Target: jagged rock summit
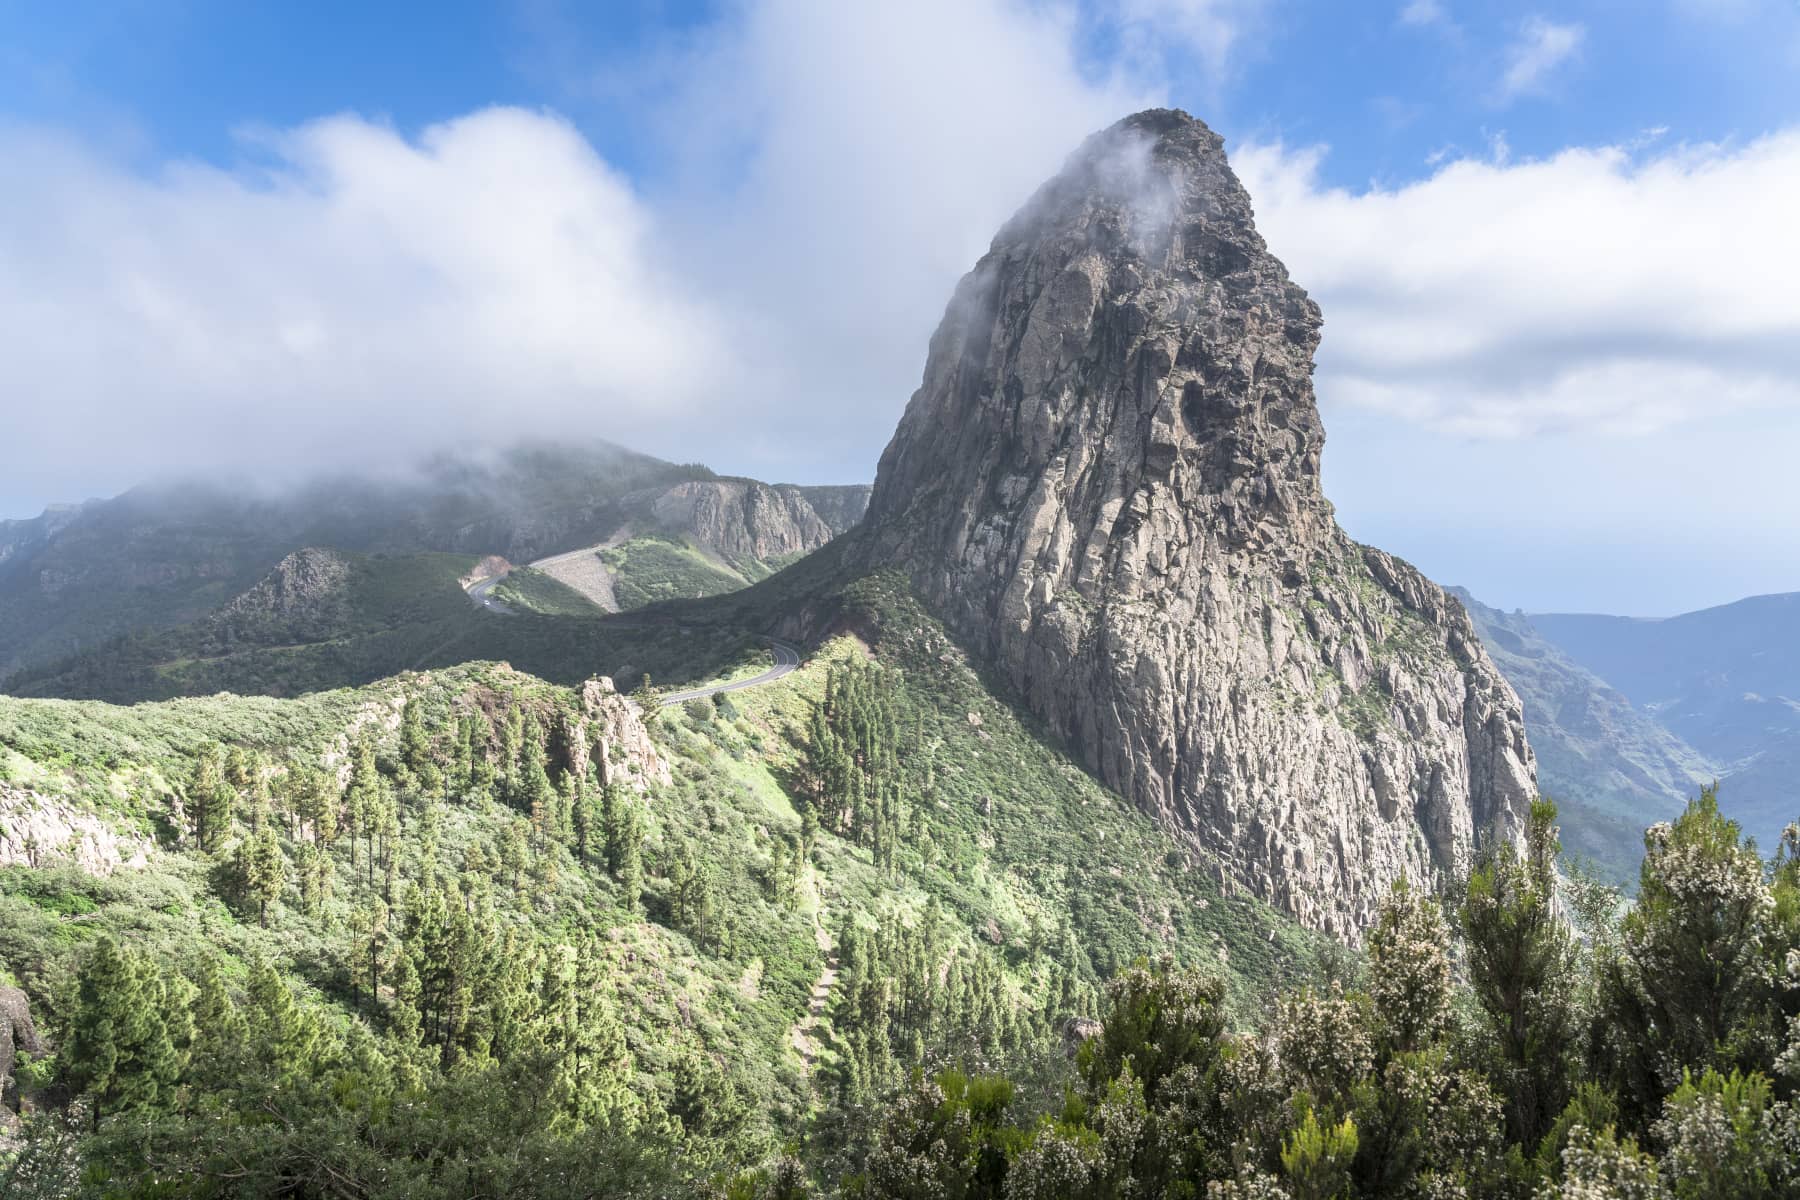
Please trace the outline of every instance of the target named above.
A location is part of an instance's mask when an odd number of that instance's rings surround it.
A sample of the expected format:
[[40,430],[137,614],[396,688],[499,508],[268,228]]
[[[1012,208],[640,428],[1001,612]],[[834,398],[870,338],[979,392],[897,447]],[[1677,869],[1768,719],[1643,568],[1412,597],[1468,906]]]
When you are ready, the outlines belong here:
[[881,461],[867,518],[848,553],[864,567],[901,563],[922,595],[1110,785],[1217,854],[1236,879],[1307,923],[1355,941],[1394,879],[1438,880],[1466,865],[1482,836],[1515,837],[1535,780],[1518,701],[1485,654],[1461,605],[1407,564],[1354,542],[1338,527],[1319,481],[1324,432],[1310,383],[1322,316],[1255,231],[1250,200],[1210,128],[1179,110],[1144,111],[1090,138],[1008,224],[957,289],[931,345],[923,379]]

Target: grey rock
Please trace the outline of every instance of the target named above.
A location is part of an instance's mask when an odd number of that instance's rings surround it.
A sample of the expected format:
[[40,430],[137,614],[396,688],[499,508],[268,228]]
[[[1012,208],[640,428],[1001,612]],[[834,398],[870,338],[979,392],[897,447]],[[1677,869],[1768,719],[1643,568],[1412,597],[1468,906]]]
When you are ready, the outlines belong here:
[[28,999],[22,990],[10,986],[0,986],[0,1092],[10,1092],[14,1067],[19,1053],[28,1053],[34,1056],[43,1054],[44,1046],[33,1021]]
[[1249,197],[1228,166],[1219,136],[1184,112],[1141,113],[1090,139],[1005,227],[959,286],[931,343],[924,378],[882,459],[868,514],[845,554],[861,570],[901,562],[919,593],[1109,785],[1222,859],[1235,879],[1306,923],[1355,941],[1393,880],[1438,881],[1466,866],[1482,836],[1515,837],[1535,779],[1518,700],[1487,657],[1461,605],[1412,567],[1343,534],[1319,485],[1323,429],[1310,382],[1322,316],[1256,234]]
[[654,744],[645,725],[643,711],[636,701],[618,693],[611,677],[597,676],[586,681],[582,690],[582,727],[575,742],[592,746],[592,757],[602,786],[618,783],[643,793],[650,784],[667,786],[673,781],[669,764]]
[[789,485],[770,485],[742,478],[683,482],[658,494],[650,505],[655,521],[662,528],[687,534],[728,562],[754,560],[763,562],[802,555],[822,546],[840,532],[815,510],[802,489]]

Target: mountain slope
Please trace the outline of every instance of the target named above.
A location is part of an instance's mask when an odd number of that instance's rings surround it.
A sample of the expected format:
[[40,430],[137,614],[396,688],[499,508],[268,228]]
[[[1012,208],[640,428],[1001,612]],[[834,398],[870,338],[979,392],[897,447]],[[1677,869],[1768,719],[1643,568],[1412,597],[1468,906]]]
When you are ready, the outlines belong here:
[[[597,683],[566,690],[494,664],[477,663],[289,700],[227,695],[129,707],[0,697],[0,800],[20,806],[45,837],[29,846],[0,836],[0,958],[53,1044],[67,1044],[76,994],[69,981],[103,935],[125,941],[161,971],[201,981],[214,966],[248,1013],[270,994],[260,962],[312,1022],[321,1063],[343,1042],[360,1047],[356,1071],[408,1100],[358,1117],[381,1150],[383,1180],[424,1172],[414,1194],[518,1194],[535,1180],[478,1188],[459,1177],[465,1155],[552,1170],[549,1149],[578,1145],[628,1148],[632,1131],[676,1130],[652,1161],[688,1184],[653,1188],[632,1170],[587,1178],[588,1194],[692,1194],[692,1178],[800,1140],[810,1159],[866,1153],[872,1099],[903,1082],[912,1065],[962,1056],[1062,1065],[1065,1030],[1094,1016],[1099,981],[1137,958],[1165,953],[1218,966],[1240,1025],[1254,1020],[1254,996],[1311,975],[1318,940],[1229,884],[1221,867],[1183,845],[1038,738],[960,657],[941,626],[898,591],[874,579],[855,586],[843,609],[873,640],[833,635],[802,670],[724,703],[689,702],[645,725],[633,703]],[[883,718],[861,728],[887,766],[866,794],[822,791],[819,733],[864,718],[841,699],[870,684]],[[574,992],[589,1037],[616,1030],[620,1049],[575,1067],[610,1082],[617,1123],[567,1091],[561,1040],[542,1040]],[[207,742],[223,742],[235,811],[203,849],[194,824]],[[270,1140],[253,1115],[241,1161],[262,1163],[298,1144],[349,1172],[345,1142],[329,1130]],[[237,1118],[230,1107],[169,1112],[159,1146],[178,1163],[182,1121],[209,1143]],[[110,830],[131,864],[75,865],[93,821]],[[622,839],[607,812],[635,812],[637,871],[607,866]],[[265,905],[247,873],[255,847],[271,846],[282,871]],[[284,1079],[314,1118],[362,1094],[326,1098]],[[883,954],[878,1006],[851,990]],[[504,1097],[507,1116],[462,1112],[471,1094]]]
[[1520,697],[1543,792],[1559,801],[1567,849],[1598,862],[1623,879],[1632,876],[1643,853],[1642,833],[1650,822],[1670,818],[1719,773],[1714,765],[1603,679],[1574,661],[1536,627],[1534,619],[1521,613],[1508,614],[1484,605],[1461,589],[1452,589],[1467,609],[1489,654]]
[[[33,521],[0,523],[0,677],[92,648],[121,633],[164,628],[197,620],[256,583],[287,555],[306,546],[368,554],[495,553],[521,563],[641,533],[688,538],[721,561],[737,580],[756,579],[854,524],[867,488],[773,488],[753,481],[720,479],[702,466],[673,464],[608,445],[548,447],[526,444],[489,457],[440,457],[387,479],[333,476],[274,491],[245,483],[202,481],[135,489],[116,499],[50,511]],[[670,503],[669,494],[771,497],[771,502],[743,505],[730,521],[702,505]],[[816,497],[830,515],[815,512],[808,497]]]
[[1518,701],[1485,654],[1461,606],[1405,563],[1353,542],[1338,529],[1318,483],[1323,432],[1310,385],[1320,314],[1263,244],[1217,135],[1184,113],[1154,110],[1092,137],[998,234],[990,250],[960,284],[932,341],[923,380],[881,461],[868,515],[845,552],[859,570],[900,562],[922,597],[1105,782],[1224,859],[1254,891],[1309,924],[1355,938],[1394,878],[1439,879],[1464,868],[1481,836],[1512,836],[1535,785]]
[[1579,614],[1533,614],[1530,622],[1573,660],[1616,687],[1632,704],[1713,762],[1722,784],[1720,803],[1766,846],[1772,845],[1786,824],[1800,819],[1800,595],[1800,593],[1757,597],[1672,618],[1655,620]]

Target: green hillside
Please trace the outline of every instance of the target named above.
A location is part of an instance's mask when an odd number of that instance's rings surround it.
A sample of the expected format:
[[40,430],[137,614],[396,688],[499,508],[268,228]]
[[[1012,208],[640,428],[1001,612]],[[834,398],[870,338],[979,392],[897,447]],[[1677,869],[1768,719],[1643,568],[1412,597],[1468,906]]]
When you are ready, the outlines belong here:
[[638,536],[601,552],[601,558],[613,574],[615,594],[622,611],[666,600],[709,597],[737,590],[754,579],[768,575],[769,567],[756,561],[747,566],[748,575],[724,568],[700,552],[689,540],[673,535]]
[[[977,1056],[986,1062],[1055,1063],[1067,1022],[1096,1015],[1103,979],[1143,954],[1170,953],[1221,972],[1245,1024],[1260,989],[1307,975],[1317,942],[1254,901],[1220,893],[1214,870],[1039,740],[962,663],[939,629],[901,596],[870,593],[902,637],[837,638],[779,684],[661,712],[650,734],[674,775],[642,796],[568,769],[598,750],[576,739],[577,693],[502,666],[478,663],[289,699],[223,696],[138,705],[0,698],[0,764],[6,784],[100,818],[148,859],[99,878],[55,859],[0,869],[0,958],[60,1051],[25,1077],[49,1105],[76,1067],[83,964],[114,943],[151,990],[183,1065],[113,1120],[87,1152],[123,1171],[143,1148],[201,1179],[248,1160],[257,1179],[353,1173],[363,1194],[557,1192],[576,1178],[643,1187],[757,1161],[802,1138],[816,1167],[837,1171],[869,1148],[874,1100],[903,1083],[912,1064]],[[236,1049],[207,1040],[222,1005],[253,1034]],[[877,954],[903,989],[870,991]],[[808,1009],[829,964],[837,981]]]
[[519,611],[551,616],[592,617],[604,615],[604,610],[577,591],[543,572],[528,568],[513,568],[492,591],[495,599]]
[[667,683],[693,682],[760,652],[760,644],[738,625],[711,623],[685,629],[668,621],[634,617],[605,621],[584,599],[550,578],[527,573],[516,592],[495,594],[515,607],[513,615],[494,613],[471,602],[459,583],[476,562],[473,556],[427,554],[399,556],[334,555],[348,566],[343,584],[303,605],[276,608],[241,603],[177,628],[126,636],[95,650],[5,679],[4,690],[15,695],[102,699],[118,703],[230,692],[291,696],[370,682],[398,672],[479,660],[502,661],[563,684],[574,684],[596,673],[632,680],[646,672]]

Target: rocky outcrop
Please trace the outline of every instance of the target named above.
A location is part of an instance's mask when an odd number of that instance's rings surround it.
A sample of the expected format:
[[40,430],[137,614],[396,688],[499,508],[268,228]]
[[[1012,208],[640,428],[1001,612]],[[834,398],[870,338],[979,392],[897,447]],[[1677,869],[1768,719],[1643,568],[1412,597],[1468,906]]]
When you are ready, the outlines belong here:
[[[45,1046],[36,1029],[26,994],[17,987],[0,986],[0,1103],[11,1097],[13,1072],[19,1054],[42,1055]],[[11,1116],[10,1110],[0,1109],[0,1115]]]
[[58,861],[68,861],[91,875],[106,876],[122,868],[141,868],[146,865],[151,846],[148,839],[122,834],[93,814],[60,799],[0,782],[0,866],[46,866]]
[[[750,480],[726,479],[688,482],[669,488],[654,499],[651,508],[655,521],[664,528],[690,535],[695,541],[732,562],[753,560],[764,563],[810,552],[830,541],[844,526],[827,520],[813,507],[803,489],[789,485],[769,485]],[[832,505],[840,522],[850,502],[839,496]]]
[[219,610],[220,617],[229,620],[261,620],[274,619],[289,622],[318,615],[322,609],[339,605],[351,576],[351,564],[345,556],[329,549],[308,546],[288,555],[254,587],[232,599]]
[[1395,878],[1439,879],[1466,865],[1481,836],[1513,836],[1535,781],[1517,699],[1486,656],[1461,606],[1410,566],[1353,542],[1337,526],[1319,483],[1323,429],[1310,384],[1321,314],[1255,232],[1250,202],[1211,129],[1180,112],[1143,112],[1090,139],[998,234],[989,252],[961,282],[932,341],[923,380],[882,459],[867,517],[845,557],[855,567],[903,564],[920,594],[1108,784],[1219,856],[1230,875],[1305,922],[1354,940]]
[[861,521],[866,512],[872,488],[866,484],[852,485],[820,485],[794,487],[797,491],[835,534],[844,533]]
[[651,783],[667,787],[672,781],[669,765],[651,739],[640,706],[633,700],[619,693],[610,677],[598,676],[588,680],[582,688],[581,699],[584,727],[575,741],[577,745],[592,746],[592,757],[602,786],[617,783],[642,791]]

